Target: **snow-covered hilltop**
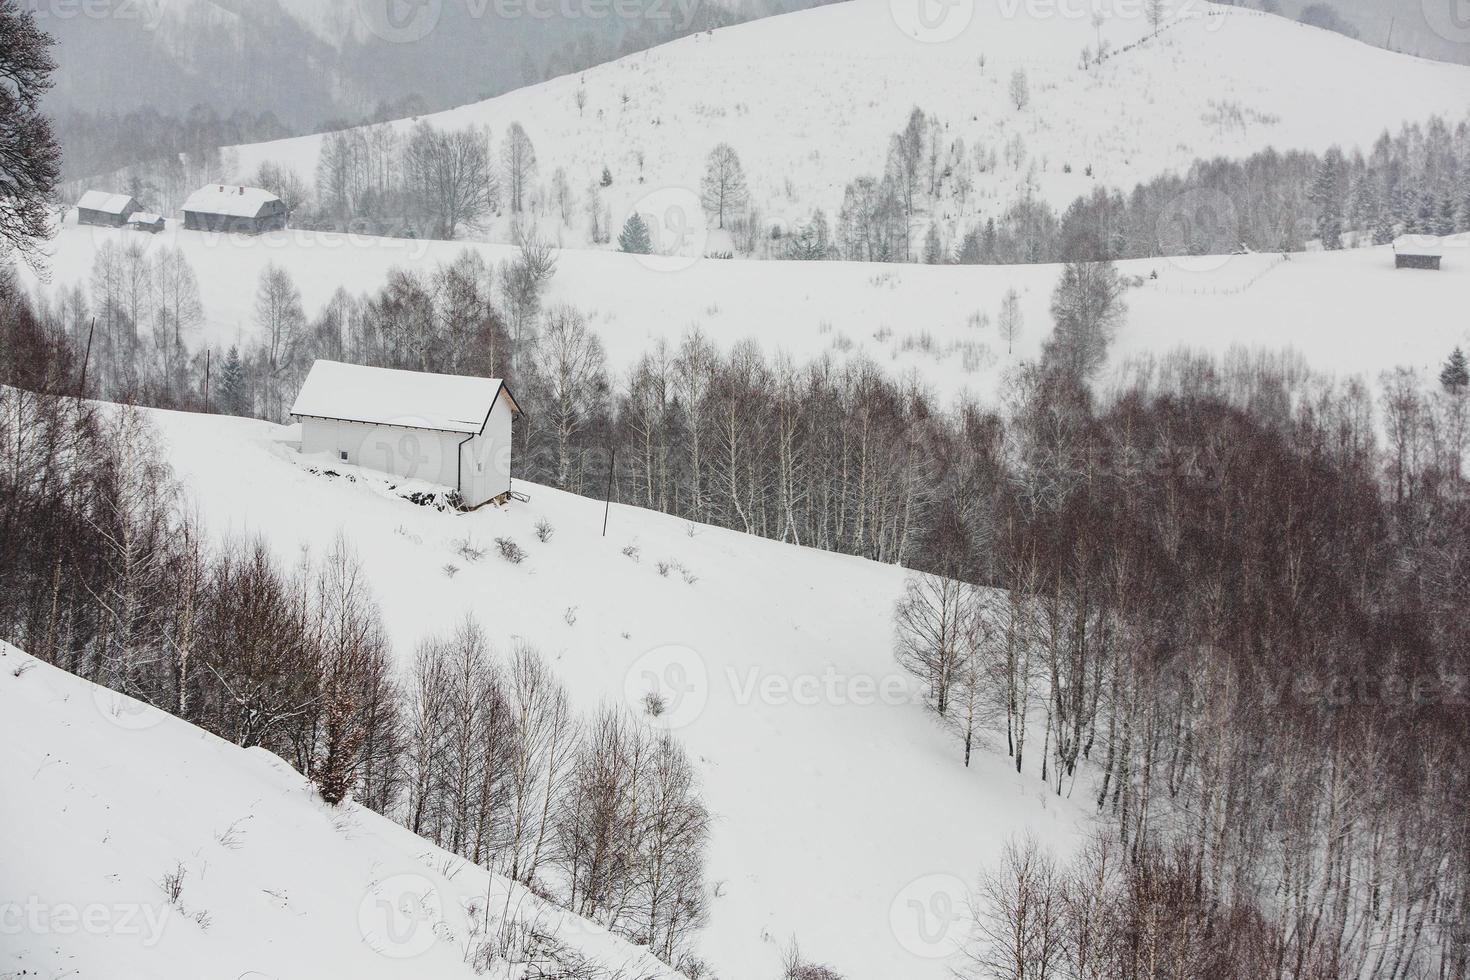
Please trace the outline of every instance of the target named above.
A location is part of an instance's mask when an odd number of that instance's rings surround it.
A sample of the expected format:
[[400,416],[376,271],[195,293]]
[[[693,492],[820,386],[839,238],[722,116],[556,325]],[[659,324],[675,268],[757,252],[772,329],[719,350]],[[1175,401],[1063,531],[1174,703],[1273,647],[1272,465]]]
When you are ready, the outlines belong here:
[[[939,21],[921,18],[902,0],[858,0],[689,37],[587,71],[423,118],[441,128],[489,126],[497,161],[507,128],[519,121],[533,140],[539,165],[531,189],[531,218],[546,234],[571,246],[588,242],[588,199],[598,196],[615,233],[634,209],[692,229],[696,246],[706,241],[696,198],[710,149],[725,141],[739,153],[762,223],[794,227],[820,207],[834,218],[848,181],[882,173],[890,140],[915,106],[936,119],[944,187],[932,218],[956,229],[1032,193],[1059,208],[1100,186],[1123,188],[1205,158],[1245,155],[1268,147],[1322,151],[1334,144],[1366,147],[1385,130],[1437,114],[1460,119],[1470,87],[1470,68],[1414,59],[1260,12],[1196,1],[1175,3],[1157,35],[1141,13],[1093,22],[1080,5],[993,0],[944,6]],[[237,147],[240,178],[269,161],[285,164],[313,183],[323,136]],[[559,167],[578,202],[564,222],[551,185]],[[492,240],[510,240],[510,215],[504,213],[483,232]],[[1017,72],[1025,74],[1028,102],[1018,111],[1011,87]],[[419,120],[393,124],[404,133]],[[600,187],[605,166],[612,183]]]
[[142,977],[353,978],[519,976],[522,970],[501,960],[482,973],[467,962],[480,945],[496,939],[499,919],[520,922],[545,938],[541,948],[633,978],[678,977],[651,955],[354,804],[330,808],[289,764],[262,750],[237,748],[177,718],[47,665],[0,641],[0,780],[7,788],[0,806],[6,828],[5,879],[12,887],[0,926],[0,977]]

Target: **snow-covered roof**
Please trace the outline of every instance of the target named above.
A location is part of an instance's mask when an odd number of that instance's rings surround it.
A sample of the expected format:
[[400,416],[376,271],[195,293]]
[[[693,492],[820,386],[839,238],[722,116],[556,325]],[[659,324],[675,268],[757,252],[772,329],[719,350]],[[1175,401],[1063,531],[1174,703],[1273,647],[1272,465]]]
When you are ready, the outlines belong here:
[[153,225],[163,220],[161,216],[153,213],[140,211],[134,213],[128,218],[128,222],[132,223]]
[[233,185],[212,184],[200,189],[189,196],[181,208],[184,212],[208,213],[232,217],[251,218],[258,217],[267,204],[280,201],[277,196],[263,189]]
[[1394,250],[1396,254],[1400,254],[1433,257],[1442,257],[1444,253],[1444,240],[1436,236],[1424,235],[1404,235],[1394,241]]
[[[473,434],[481,432],[499,393],[505,388],[501,379],[435,374],[363,366],[318,359],[313,365],[291,409],[291,415]],[[513,396],[506,390],[512,408],[518,410]]]
[[133,198],[128,195],[111,193],[103,191],[89,190],[83,194],[77,203],[78,209],[89,210],[118,215],[123,214],[129,205],[133,202]]

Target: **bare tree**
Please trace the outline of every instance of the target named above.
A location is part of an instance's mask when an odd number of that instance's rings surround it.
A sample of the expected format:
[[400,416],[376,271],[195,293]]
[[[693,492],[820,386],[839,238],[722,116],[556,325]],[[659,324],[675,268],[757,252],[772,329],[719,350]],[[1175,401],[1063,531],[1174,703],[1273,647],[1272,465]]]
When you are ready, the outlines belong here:
[[1023,323],[1019,295],[1013,286],[1008,289],[1003,298],[998,319],[998,327],[1000,338],[1007,343],[1007,352],[1011,355],[1014,351],[1014,344],[1022,332]]
[[1009,89],[1010,99],[1017,111],[1022,111],[1028,106],[1030,99],[1029,83],[1026,71],[1018,67],[1013,73],[1010,80]]
[[427,122],[420,122],[413,130],[403,154],[404,180],[409,197],[418,215],[429,224],[429,233],[438,238],[453,240],[461,224],[477,222],[494,208],[498,193],[498,182],[489,162],[489,138],[483,131],[473,127],[445,132],[435,128]]
[[748,193],[745,177],[737,154],[728,143],[720,143],[710,153],[707,160],[706,171],[701,184],[701,200],[704,210],[717,221],[717,227],[723,229],[727,215],[734,215],[744,209],[748,201]]
[[502,151],[502,160],[506,178],[512,212],[520,213],[524,208],[529,182],[533,179],[537,165],[534,145],[520,122],[513,122],[508,129]]
[[597,408],[607,394],[606,359],[600,339],[588,329],[581,313],[569,306],[557,306],[548,312],[544,326],[534,348],[533,368],[543,387],[548,404],[545,413],[553,428],[556,447],[555,478],[558,486],[568,487],[572,474],[572,448],[575,438],[591,423]]

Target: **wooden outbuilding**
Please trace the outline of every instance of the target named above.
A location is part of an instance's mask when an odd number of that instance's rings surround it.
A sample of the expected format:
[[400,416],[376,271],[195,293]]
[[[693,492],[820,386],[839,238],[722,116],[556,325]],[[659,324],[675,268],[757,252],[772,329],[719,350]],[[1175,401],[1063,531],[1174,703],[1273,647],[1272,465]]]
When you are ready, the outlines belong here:
[[301,452],[305,456],[319,456],[329,463],[355,466],[457,489],[466,508],[509,497],[511,485],[512,422],[521,409],[501,379],[412,372],[317,360],[313,365],[290,411],[302,424]]
[[108,227],[123,227],[132,215],[140,211],[141,207],[135,199],[129,195],[93,190],[88,190],[77,202],[78,224]]
[[131,229],[156,234],[163,231],[165,227],[165,220],[159,215],[149,212],[137,211],[127,219],[127,227]]
[[240,186],[215,184],[207,186],[190,195],[182,207],[185,229],[193,231],[209,231],[254,234],[286,229],[289,210],[279,197],[263,189]]
[[1440,270],[1444,251],[1443,241],[1435,236],[1403,236],[1394,242],[1396,269],[1413,269]]

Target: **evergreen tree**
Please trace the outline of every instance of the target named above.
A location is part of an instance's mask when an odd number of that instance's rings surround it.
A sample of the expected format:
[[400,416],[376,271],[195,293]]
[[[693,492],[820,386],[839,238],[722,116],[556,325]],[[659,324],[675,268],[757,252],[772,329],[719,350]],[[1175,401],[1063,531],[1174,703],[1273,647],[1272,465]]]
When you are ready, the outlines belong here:
[[1439,381],[1446,391],[1453,393],[1464,391],[1470,384],[1470,366],[1467,366],[1467,357],[1461,348],[1457,346],[1447,360],[1439,376]]
[[215,408],[221,414],[239,415],[248,414],[245,368],[237,346],[232,346],[220,371]]
[[925,236],[923,259],[925,264],[941,264],[944,260],[944,252],[942,247],[938,228],[936,224],[931,224]]
[[977,231],[973,229],[966,233],[956,256],[956,261],[961,264],[979,264],[982,258],[980,237]]
[[620,251],[635,254],[651,254],[653,249],[650,235],[647,225],[639,214],[634,212],[626,221],[619,236],[618,242]]
[[605,188],[611,186],[613,179],[610,170],[605,164],[601,172],[600,185]]
[[1340,152],[1334,149],[1329,151],[1318,168],[1311,193],[1311,198],[1317,209],[1317,236],[1323,248],[1329,250],[1342,249],[1343,214],[1340,178],[1342,160]]

